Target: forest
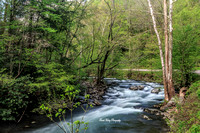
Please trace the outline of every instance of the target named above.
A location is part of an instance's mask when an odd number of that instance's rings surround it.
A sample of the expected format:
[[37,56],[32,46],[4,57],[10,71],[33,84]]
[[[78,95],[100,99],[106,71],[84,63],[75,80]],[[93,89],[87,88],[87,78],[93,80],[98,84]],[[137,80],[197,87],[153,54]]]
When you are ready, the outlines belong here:
[[[196,133],[200,132],[200,23],[200,0],[0,0],[0,129],[0,133],[14,132],[16,127],[33,115],[42,115],[55,124],[63,132],[76,133],[81,132],[80,127],[87,133],[93,133],[97,128],[93,124],[90,131],[90,121],[78,120],[74,120],[72,116],[77,116],[73,112],[82,108],[84,113],[99,109],[95,106],[102,105],[105,94],[109,93],[109,86],[121,85],[123,80],[145,81],[145,85],[137,86],[139,90],[150,82],[162,84],[163,98],[159,105],[162,112],[168,112],[170,117],[163,119],[168,125],[168,130],[165,132],[192,133]],[[109,84],[106,78],[115,78],[120,80],[120,84],[119,82]],[[108,131],[116,131],[122,133],[129,133],[128,130],[114,129]],[[107,133],[103,129],[97,133]],[[70,122],[64,118],[70,116]],[[130,96],[133,92],[133,98],[135,93],[132,89]],[[63,125],[63,120],[68,123]],[[153,133],[157,131],[152,130],[148,129]],[[146,131],[133,131],[136,132],[148,132]],[[116,117],[122,121],[122,117]],[[130,91],[131,87],[126,88]]]

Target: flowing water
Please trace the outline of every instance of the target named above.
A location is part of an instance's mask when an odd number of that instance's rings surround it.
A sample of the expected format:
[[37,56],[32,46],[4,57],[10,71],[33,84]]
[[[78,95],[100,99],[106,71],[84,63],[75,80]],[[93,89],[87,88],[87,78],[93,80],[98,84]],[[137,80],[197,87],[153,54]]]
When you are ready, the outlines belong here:
[[[150,107],[161,102],[164,98],[164,92],[163,90],[157,94],[151,93],[151,89],[158,87],[163,87],[162,85],[154,83],[142,82],[131,80],[104,79],[108,83],[116,83],[119,85],[109,87],[106,93],[102,102],[102,106],[95,107],[84,115],[84,121],[89,123],[89,127],[86,133],[163,133],[166,128],[165,122],[161,119],[154,118],[153,120],[147,120],[142,117],[142,115],[146,115],[151,116],[149,113],[143,112],[143,108]],[[31,131],[27,131],[27,133],[62,133],[62,131],[59,127],[54,124],[50,124],[43,128],[35,129]],[[134,91],[129,89],[130,86],[137,86],[142,85],[146,87],[142,90],[138,90]],[[81,120],[84,113],[79,113],[73,118],[76,120]]]

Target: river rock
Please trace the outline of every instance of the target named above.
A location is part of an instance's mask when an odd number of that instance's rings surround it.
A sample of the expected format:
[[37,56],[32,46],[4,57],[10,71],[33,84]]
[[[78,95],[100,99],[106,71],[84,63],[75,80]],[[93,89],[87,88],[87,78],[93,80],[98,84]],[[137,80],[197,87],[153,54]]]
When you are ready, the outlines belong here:
[[137,86],[132,86],[128,89],[133,90],[138,90]]
[[160,88],[155,88],[151,90],[151,93],[156,93],[157,95],[160,91]]
[[99,94],[101,96],[102,96],[106,93],[104,91],[100,91]]
[[106,85],[109,86],[118,86],[120,84],[116,82],[107,82]]
[[36,121],[32,121],[31,124],[36,124]]
[[156,109],[145,108],[143,111],[151,114],[158,115],[163,115],[163,114],[160,110]]
[[167,104],[168,107],[176,106],[176,101],[175,97],[172,97],[171,99]]
[[163,119],[169,119],[170,124],[172,124],[174,121],[174,117],[175,113],[178,113],[178,111],[176,107],[173,107],[169,109],[163,113]]
[[95,99],[94,102],[95,105],[98,106],[102,105],[100,101],[99,103],[99,101]]
[[27,128],[31,127],[28,125],[23,126],[26,128]]
[[141,85],[139,86],[138,87],[139,90],[143,90],[144,88],[145,87]]
[[143,118],[147,120],[153,120],[151,118],[146,115],[141,115],[142,117]]
[[160,110],[164,111],[170,108],[171,107],[175,107],[176,105],[176,100],[173,96],[170,101],[165,105],[160,108]]
[[144,88],[144,86],[140,85],[138,86],[132,86],[128,89],[133,90],[143,90]]
[[155,104],[157,105],[153,105],[153,107],[158,109],[163,105],[161,104]]

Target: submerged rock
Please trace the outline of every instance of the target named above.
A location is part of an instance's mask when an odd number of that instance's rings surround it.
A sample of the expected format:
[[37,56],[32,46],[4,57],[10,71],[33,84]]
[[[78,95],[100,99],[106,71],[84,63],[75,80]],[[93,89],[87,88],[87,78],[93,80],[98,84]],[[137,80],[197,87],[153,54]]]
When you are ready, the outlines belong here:
[[144,106],[143,108],[140,104],[140,106],[133,106],[134,109],[144,109]]
[[110,82],[105,84],[108,86],[118,86],[120,84],[116,82]]

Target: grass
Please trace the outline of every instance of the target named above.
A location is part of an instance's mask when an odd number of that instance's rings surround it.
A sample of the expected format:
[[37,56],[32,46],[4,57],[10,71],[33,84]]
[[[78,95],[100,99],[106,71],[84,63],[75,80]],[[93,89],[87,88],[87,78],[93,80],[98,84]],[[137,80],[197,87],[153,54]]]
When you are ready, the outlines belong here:
[[200,131],[200,81],[197,81],[191,86],[187,94],[187,96],[184,104],[181,105],[177,104],[176,106],[178,110],[178,113],[175,113],[174,111],[174,122],[170,125],[171,129],[171,132],[184,133],[199,133]]

